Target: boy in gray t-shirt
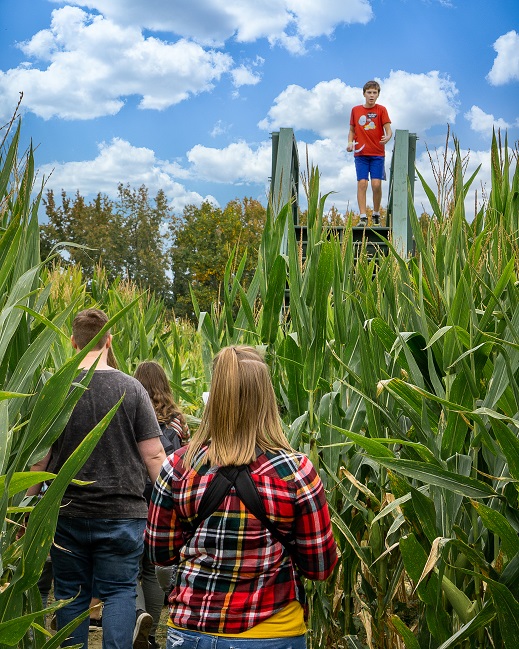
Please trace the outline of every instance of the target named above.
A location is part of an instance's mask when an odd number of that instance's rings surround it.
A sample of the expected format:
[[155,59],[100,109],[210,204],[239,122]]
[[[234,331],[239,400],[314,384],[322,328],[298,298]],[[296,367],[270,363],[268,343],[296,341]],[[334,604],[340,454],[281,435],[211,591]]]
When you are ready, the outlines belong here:
[[[103,649],[132,646],[135,621],[135,598],[139,562],[143,549],[143,535],[147,514],[147,505],[143,494],[147,473],[154,483],[165,459],[165,454],[159,438],[161,433],[149,396],[137,380],[109,366],[107,360],[112,338],[108,332],[81,363],[81,370],[87,370],[100,358],[90,384],[78,402],[64,430],[47,455],[32,468],[57,472],[83,439],[117,402],[124,395],[123,401],[88,460],[75,477],[92,483],[86,486],[69,485],[64,495],[51,553],[54,575],[54,594],[56,599],[76,598],[57,612],[57,625],[59,630],[89,608],[94,580],[98,597],[103,601]],[[108,320],[105,313],[96,309],[88,309],[79,313],[74,320],[71,340],[75,349],[82,349],[102,328]],[[88,648],[88,616],[61,646],[67,646],[81,643]],[[38,493],[38,485],[27,493]]]

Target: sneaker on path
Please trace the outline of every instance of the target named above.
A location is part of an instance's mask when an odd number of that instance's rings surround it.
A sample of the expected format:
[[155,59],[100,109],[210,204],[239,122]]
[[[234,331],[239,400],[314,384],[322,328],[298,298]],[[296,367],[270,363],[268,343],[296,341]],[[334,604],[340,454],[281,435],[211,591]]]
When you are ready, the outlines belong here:
[[149,649],[148,636],[153,623],[153,619],[151,615],[139,608],[136,613],[136,622],[133,637],[133,649]]
[[372,217],[372,224],[375,225],[380,225],[380,215],[378,214],[373,214]]

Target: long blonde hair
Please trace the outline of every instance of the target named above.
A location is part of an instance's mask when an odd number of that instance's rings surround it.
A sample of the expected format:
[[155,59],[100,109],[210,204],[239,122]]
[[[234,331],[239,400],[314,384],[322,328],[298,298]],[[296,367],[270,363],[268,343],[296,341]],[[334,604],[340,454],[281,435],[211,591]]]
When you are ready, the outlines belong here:
[[203,459],[213,465],[235,465],[250,464],[256,458],[256,445],[262,450],[292,450],[282,429],[273,388],[267,365],[255,348],[246,346],[224,347],[216,356],[213,363],[213,373],[209,398],[199,427],[190,442],[185,458],[185,464],[191,468],[202,446],[209,444],[207,453]]

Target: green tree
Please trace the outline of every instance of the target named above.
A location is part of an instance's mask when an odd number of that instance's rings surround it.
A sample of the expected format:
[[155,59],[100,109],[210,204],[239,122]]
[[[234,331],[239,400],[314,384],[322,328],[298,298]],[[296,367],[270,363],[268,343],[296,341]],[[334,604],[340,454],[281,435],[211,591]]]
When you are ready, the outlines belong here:
[[176,316],[194,318],[189,286],[191,286],[201,309],[209,311],[213,303],[218,304],[220,288],[227,262],[232,251],[236,248],[235,262],[239,261],[247,250],[247,262],[242,281],[246,287],[252,277],[256,262],[259,244],[265,223],[266,211],[259,201],[249,198],[231,200],[223,210],[206,201],[199,207],[192,205],[186,206],[181,217],[174,217],[171,222],[171,232],[173,237],[172,258],[174,305]]
[[124,236],[124,244],[126,248],[124,257],[125,271],[124,276],[139,286],[150,288],[169,303],[171,284],[168,273],[170,267],[169,252],[167,244],[169,237],[167,225],[171,217],[166,195],[163,190],[159,190],[152,203],[149,197],[148,189],[142,184],[138,189],[133,189],[128,185],[119,184],[118,189],[119,195],[115,210],[125,229]]
[[89,204],[78,191],[72,200],[65,191],[61,191],[61,205],[57,205],[53,190],[48,191],[44,200],[47,222],[40,226],[42,243],[42,258],[46,257],[55,244],[66,242],[76,244],[83,247],[68,246],[60,252],[63,261],[81,265],[84,278],[88,281],[92,279],[96,267],[102,264],[111,282],[117,277],[128,279],[143,288],[149,288],[170,303],[171,281],[169,275],[169,253],[166,243],[168,239],[167,223],[171,217],[165,193],[160,189],[154,200],[150,199],[148,190],[144,185],[137,189],[120,184],[118,188],[118,198],[114,201],[100,192]]

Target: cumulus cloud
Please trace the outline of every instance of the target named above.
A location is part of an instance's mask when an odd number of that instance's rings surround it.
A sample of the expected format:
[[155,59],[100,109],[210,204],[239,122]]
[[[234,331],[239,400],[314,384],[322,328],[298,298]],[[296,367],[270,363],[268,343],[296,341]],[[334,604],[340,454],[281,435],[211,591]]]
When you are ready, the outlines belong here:
[[351,0],[347,2],[343,0],[321,0],[317,2],[313,0],[287,0],[286,4],[288,9],[296,18],[298,32],[306,39],[312,38],[323,35],[331,35],[337,25],[356,23],[365,24],[371,20],[373,14],[370,3],[366,0]]
[[477,106],[473,105],[469,111],[465,113],[465,117],[470,123],[471,129],[483,135],[487,136],[491,134],[493,129],[497,130],[499,129],[506,130],[514,126],[501,118],[495,118],[494,115],[485,113],[482,109]]
[[120,24],[132,25],[151,30],[168,31],[204,44],[221,45],[231,37],[240,42],[253,42],[264,37],[295,52],[304,50],[303,43],[308,39],[331,34],[337,25],[344,23],[367,23],[372,17],[370,0],[322,0],[317,4],[312,0],[270,0],[259,2],[247,0],[177,0],[173,3],[169,0],[149,0],[145,3],[139,0],[68,0],[72,4],[95,9]]
[[260,82],[261,76],[250,68],[245,65],[240,65],[240,66],[232,70],[231,74],[233,81],[234,86],[238,88],[244,85],[255,85]]
[[362,96],[362,90],[347,85],[338,79],[319,83],[310,90],[294,84],[289,86],[275,98],[274,104],[270,109],[266,118],[259,123],[259,127],[266,130],[273,130],[280,127],[292,127],[298,130],[310,130],[322,136],[329,137],[347,137],[347,131],[349,127],[349,117],[352,106],[358,103]]
[[221,149],[197,145],[187,152],[187,158],[190,164],[190,175],[208,181],[222,183],[266,183],[271,169],[271,142],[264,142],[254,148],[245,142],[239,141]]
[[494,49],[497,53],[493,66],[487,76],[487,80],[494,86],[501,85],[515,81],[519,81],[519,35],[515,30],[511,30],[497,39],[493,45]]
[[[268,130],[289,126],[299,130],[311,130],[320,136],[337,138],[343,142],[347,137],[351,108],[355,105],[363,102],[362,88],[349,86],[339,79],[319,83],[309,90],[297,85],[290,85],[276,98],[266,117],[259,123],[259,127]],[[437,71],[420,74],[409,73],[400,70],[391,72],[388,78],[379,80],[382,88],[380,102],[387,107],[394,129],[399,128],[422,134],[428,129],[436,125],[454,122],[457,112],[456,96],[458,92],[454,83],[447,77],[443,76]],[[420,109],[417,110],[415,102],[409,101],[409,97],[420,97]]]
[[203,197],[196,192],[190,191],[174,180],[175,170],[181,168],[173,164],[156,158],[155,154],[151,149],[133,146],[127,141],[115,137],[110,143],[103,142],[98,146],[99,150],[97,157],[91,160],[68,162],[63,164],[55,162],[41,166],[38,171],[40,176],[47,179],[45,187],[58,192],[62,189],[68,192],[79,192],[83,195],[92,195],[100,192],[112,197],[117,196],[117,187],[120,182],[134,186],[146,185],[152,195],[161,189],[165,192],[172,208],[179,213],[187,204],[199,204],[205,200],[218,204],[212,196]]
[[16,68],[0,73],[0,113],[8,113],[15,103],[21,90],[24,94],[24,107],[45,119],[56,116],[68,119],[89,119],[104,115],[115,115],[122,107],[127,96],[136,95],[141,97],[140,108],[163,109],[198,93],[210,90],[223,74],[231,70],[233,63],[231,55],[211,50],[205,50],[198,44],[182,39],[174,43],[168,43],[152,37],[145,38],[137,27],[121,26],[101,16],[88,14],[80,8],[67,6],[53,11],[51,27],[38,33],[28,41],[20,44],[23,53],[49,64],[41,70],[25,62]]

